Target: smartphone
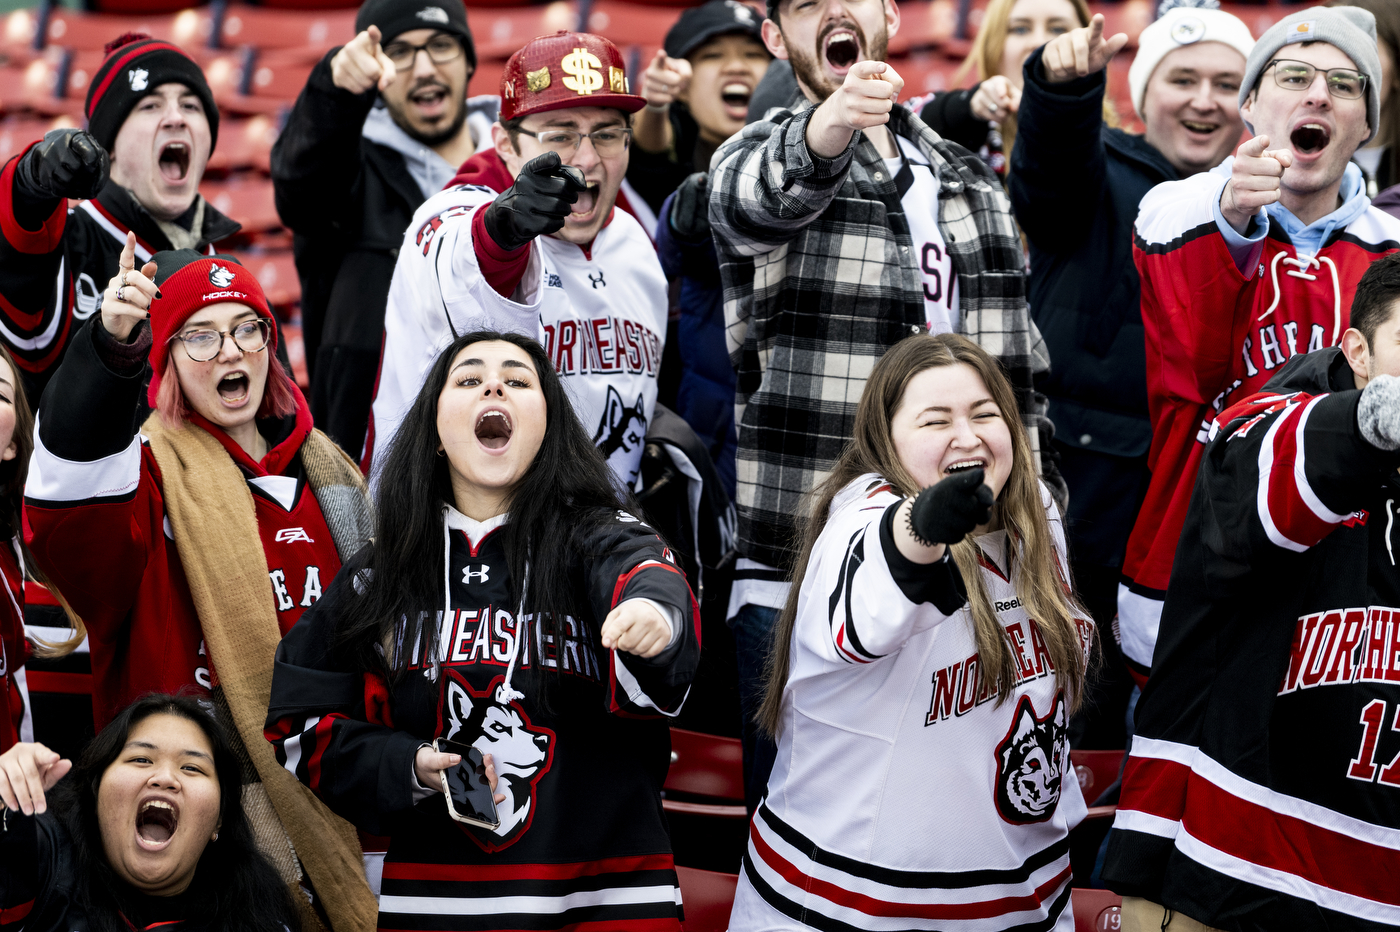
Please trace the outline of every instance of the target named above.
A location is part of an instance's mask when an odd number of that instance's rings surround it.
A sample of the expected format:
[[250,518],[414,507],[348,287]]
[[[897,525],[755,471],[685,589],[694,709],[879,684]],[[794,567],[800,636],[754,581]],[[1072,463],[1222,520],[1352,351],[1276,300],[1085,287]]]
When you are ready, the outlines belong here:
[[461,761],[450,769],[438,771],[449,814],[454,820],[493,831],[500,825],[492,790],[486,775],[483,754],[475,747],[444,739],[436,739],[433,745],[437,752],[461,755]]

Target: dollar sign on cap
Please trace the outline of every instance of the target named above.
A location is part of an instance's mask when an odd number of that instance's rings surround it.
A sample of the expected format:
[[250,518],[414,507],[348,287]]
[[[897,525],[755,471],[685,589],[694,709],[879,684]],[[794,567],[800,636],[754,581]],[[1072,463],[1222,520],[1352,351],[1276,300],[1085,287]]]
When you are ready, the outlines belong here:
[[578,47],[562,58],[561,67],[567,76],[562,80],[565,86],[581,95],[591,94],[603,87],[603,76],[600,70],[601,66],[600,60],[585,48]]

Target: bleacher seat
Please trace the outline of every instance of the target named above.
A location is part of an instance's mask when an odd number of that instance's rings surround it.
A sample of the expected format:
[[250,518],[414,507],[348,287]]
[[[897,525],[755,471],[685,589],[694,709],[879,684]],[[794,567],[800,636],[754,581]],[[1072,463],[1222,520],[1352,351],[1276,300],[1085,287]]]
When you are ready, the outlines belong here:
[[223,48],[253,46],[262,49],[303,48],[323,52],[348,41],[354,36],[355,4],[348,9],[320,10],[296,9],[276,9],[231,4],[222,22],[221,33]]
[[255,176],[239,175],[223,180],[205,179],[200,187],[201,192],[216,209],[240,223],[243,228],[239,238],[249,241],[258,234],[280,228],[281,222],[275,208],[271,180]]
[[252,169],[266,174],[270,172],[270,152],[278,133],[276,121],[267,115],[257,115],[247,119],[227,118],[221,121],[219,142],[211,157],[206,170],[214,174],[226,174],[237,170]]
[[1121,897],[1111,891],[1099,889],[1074,888],[1071,895],[1075,926],[1075,932],[1117,932],[1121,927]]
[[683,932],[723,932],[727,930],[738,878],[737,874],[722,873],[679,866],[676,869],[681,889],[685,919],[682,925]]
[[300,300],[300,285],[291,249],[255,251],[234,250],[233,254],[244,266],[252,271],[262,287],[270,305],[279,310],[279,316],[289,316],[292,306]]
[[730,819],[747,820],[748,814],[743,804],[742,749],[739,739],[716,736],[672,727],[671,732],[672,751],[671,763],[664,786],[666,797],[662,804],[666,811]]

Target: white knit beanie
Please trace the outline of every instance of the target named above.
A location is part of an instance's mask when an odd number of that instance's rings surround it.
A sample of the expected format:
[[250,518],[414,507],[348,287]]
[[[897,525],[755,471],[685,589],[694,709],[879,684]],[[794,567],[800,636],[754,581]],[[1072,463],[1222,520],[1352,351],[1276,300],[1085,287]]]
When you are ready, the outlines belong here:
[[1145,92],[1151,75],[1164,57],[1178,48],[1204,42],[1219,42],[1234,48],[1247,60],[1256,43],[1247,26],[1238,18],[1221,10],[1205,6],[1173,5],[1173,0],[1166,0],[1157,20],[1143,30],[1140,36],[1136,55],[1129,69],[1128,79],[1133,104],[1139,116],[1145,120],[1144,107]]

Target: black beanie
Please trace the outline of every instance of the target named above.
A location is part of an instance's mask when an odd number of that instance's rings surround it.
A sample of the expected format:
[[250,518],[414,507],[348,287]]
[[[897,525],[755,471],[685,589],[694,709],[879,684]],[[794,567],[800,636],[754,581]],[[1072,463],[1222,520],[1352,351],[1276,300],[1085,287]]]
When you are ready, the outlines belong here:
[[172,82],[183,84],[201,99],[211,132],[211,151],[217,142],[219,112],[201,68],[178,46],[141,34],[126,34],[107,46],[107,55],[91,82],[85,105],[89,133],[110,153],[118,131],[135,105],[161,84]]
[[469,29],[463,0],[366,0],[357,13],[355,27],[356,35],[374,24],[381,31],[381,44],[386,44],[402,33],[417,29],[428,28],[456,35],[461,39],[466,56],[474,72],[477,65],[477,58],[471,33]]

